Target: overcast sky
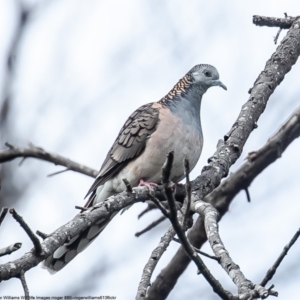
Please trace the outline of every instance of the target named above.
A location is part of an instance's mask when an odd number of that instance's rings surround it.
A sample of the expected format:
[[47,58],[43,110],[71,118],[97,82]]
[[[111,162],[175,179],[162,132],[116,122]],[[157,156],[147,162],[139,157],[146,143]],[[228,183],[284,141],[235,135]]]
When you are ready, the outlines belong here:
[[[236,119],[242,105],[248,98],[248,91],[276,48],[273,41],[278,29],[259,27],[252,24],[252,15],[283,17],[285,12],[292,16],[300,15],[299,1],[258,1],[220,1],[184,0],[152,1],[49,0],[45,1],[25,1],[26,5],[34,7],[21,41],[15,62],[9,142],[17,146],[26,146],[29,142],[94,168],[99,169],[120,128],[130,113],[143,104],[161,99],[187,71],[200,62],[216,66],[222,81],[228,88],[227,92],[219,88],[212,88],[204,95],[201,111],[201,118],[204,136],[204,148],[200,159],[190,178],[195,178],[214,152],[218,140],[227,133]],[[244,192],[237,196],[220,225],[220,231],[224,242],[234,260],[250,280],[258,283],[300,225],[299,182],[299,153],[300,141],[296,140],[276,163],[263,172],[250,187],[252,203],[248,204]],[[143,268],[152,251],[169,225],[167,221],[148,234],[135,239],[134,234],[159,217],[159,212],[153,212],[137,221],[137,215],[146,205],[138,203],[122,216],[118,215],[95,242],[63,270],[52,276],[38,266],[26,273],[31,296],[80,295],[108,295],[127,300],[134,299]],[[26,183],[26,187],[15,207],[33,229],[49,233],[70,220],[77,212],[73,206],[84,204],[83,198],[94,180],[86,176],[69,172],[49,178],[45,176],[63,168],[28,158],[19,168],[17,160],[10,163],[14,171],[12,178],[17,184]],[[291,71],[270,99],[267,108],[258,123],[258,128],[251,135],[238,162],[232,167],[232,171],[242,164],[248,153],[261,147],[299,105],[299,79],[300,67],[298,63]],[[281,299],[298,299],[295,292],[300,283],[300,243],[297,242],[272,280]],[[18,9],[13,0],[1,0],[0,8],[0,87],[4,88],[7,51],[15,31]],[[218,299],[201,276],[196,275],[196,267],[191,263],[168,299]],[[23,242],[22,249],[7,257],[1,258],[1,263],[16,259],[33,247],[19,225],[8,215],[1,228],[1,247],[17,242]],[[14,279],[0,284],[0,295],[23,295],[21,284]],[[237,290],[223,270],[213,262],[205,260],[218,279],[235,294]],[[174,242],[164,255],[155,272],[153,281],[175,252],[179,246]],[[279,42],[287,32],[282,31]],[[212,252],[206,244],[205,251]]]

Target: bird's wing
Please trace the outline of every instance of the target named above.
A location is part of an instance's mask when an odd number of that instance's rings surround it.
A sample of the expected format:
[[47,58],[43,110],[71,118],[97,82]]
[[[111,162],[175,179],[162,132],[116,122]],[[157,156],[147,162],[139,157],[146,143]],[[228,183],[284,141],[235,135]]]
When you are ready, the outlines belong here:
[[145,148],[147,140],[151,134],[155,131],[159,120],[159,107],[153,103],[150,103],[142,106],[132,113],[120,131],[117,138],[109,151],[105,160],[95,181],[89,190],[87,196],[98,188],[124,168],[129,161],[139,156]]

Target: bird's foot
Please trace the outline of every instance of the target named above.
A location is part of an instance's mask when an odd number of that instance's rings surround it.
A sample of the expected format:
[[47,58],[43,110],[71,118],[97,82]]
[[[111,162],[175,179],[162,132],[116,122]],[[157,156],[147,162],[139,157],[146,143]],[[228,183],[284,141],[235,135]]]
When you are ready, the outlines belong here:
[[150,192],[152,189],[152,187],[157,187],[158,185],[158,184],[151,182],[147,182],[142,179],[140,179],[138,187],[139,186],[146,186],[149,190]]

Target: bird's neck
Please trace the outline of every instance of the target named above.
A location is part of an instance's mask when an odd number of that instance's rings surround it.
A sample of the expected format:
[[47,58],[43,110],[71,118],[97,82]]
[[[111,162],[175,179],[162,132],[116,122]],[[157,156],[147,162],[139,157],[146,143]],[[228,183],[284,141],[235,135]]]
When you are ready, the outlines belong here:
[[[192,75],[187,74],[177,82],[177,83],[168,94],[159,101],[163,106],[174,106],[174,105],[176,101],[177,103],[180,98],[184,98],[190,101],[192,105],[197,105],[197,103],[201,101],[202,95],[206,92],[207,88],[205,86],[198,84],[193,83],[194,79],[190,76]],[[199,108],[200,110],[200,106],[199,104]]]
[[202,96],[206,92],[207,88],[201,85],[196,84],[192,84],[192,78],[187,75],[182,78],[166,96],[159,101],[162,105],[168,107],[174,114],[179,115],[185,119],[188,117],[196,121],[201,130],[200,115],[200,111]]

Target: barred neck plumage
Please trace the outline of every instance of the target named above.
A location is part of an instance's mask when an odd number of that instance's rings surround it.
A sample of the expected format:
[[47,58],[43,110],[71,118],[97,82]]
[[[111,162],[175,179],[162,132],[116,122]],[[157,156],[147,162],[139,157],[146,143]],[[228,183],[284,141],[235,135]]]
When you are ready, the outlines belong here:
[[193,79],[191,75],[190,74],[186,74],[184,77],[179,80],[179,81],[168,94],[159,101],[157,101],[163,105],[171,104],[167,102],[174,100],[177,96],[182,96],[186,94],[190,88],[193,81]]

